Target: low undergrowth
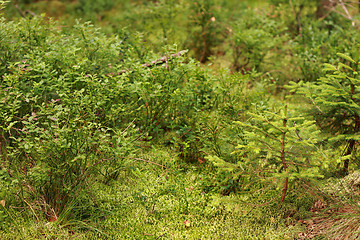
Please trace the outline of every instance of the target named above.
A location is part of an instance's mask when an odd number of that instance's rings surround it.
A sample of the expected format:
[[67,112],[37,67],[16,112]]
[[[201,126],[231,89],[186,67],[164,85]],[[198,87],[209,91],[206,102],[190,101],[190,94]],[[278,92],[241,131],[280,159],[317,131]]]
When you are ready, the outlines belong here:
[[[315,4],[311,1],[270,1],[274,5],[260,4],[258,9],[232,1],[124,1],[124,9],[132,7],[132,13],[116,18],[112,12],[116,4],[110,1],[74,1],[66,8],[58,1],[37,1],[33,4],[24,0],[7,9],[9,14],[16,9],[23,17],[7,19],[0,13],[0,239],[282,239],[293,239],[307,237],[358,238],[358,180],[359,154],[360,104],[358,84],[360,63],[356,11],[345,12],[347,19],[338,16],[347,7],[339,0],[327,15],[323,15],[325,0]],[[62,11],[79,13],[97,23],[69,19],[66,24],[28,10],[20,10],[25,6],[56,6]],[[106,30],[95,27],[113,19],[121,23],[132,21],[129,28],[119,24]],[[0,1],[2,11],[6,1]]]
[[[69,220],[51,222],[41,217],[37,219],[30,215],[26,217],[15,212],[11,209],[5,215],[9,218],[14,218],[14,223],[6,227],[8,234],[1,232],[1,239],[17,239],[25,238],[29,239],[46,238],[66,239],[70,238],[81,239],[153,239],[159,237],[166,239],[239,239],[293,239],[299,231],[303,230],[302,226],[297,224],[297,220],[306,215],[311,205],[307,198],[298,199],[290,197],[283,205],[277,202],[269,204],[265,207],[259,204],[255,196],[246,200],[241,200],[235,195],[223,196],[213,191],[205,191],[203,181],[207,172],[211,174],[211,163],[195,164],[190,167],[184,168],[175,161],[177,157],[171,152],[163,148],[158,148],[142,154],[146,158],[171,167],[167,169],[140,161],[128,162],[118,176],[118,180],[106,183],[99,181],[91,186],[92,196],[96,201],[90,203],[83,202],[70,210],[82,212],[83,221]],[[274,191],[268,193],[270,198],[278,194]]]

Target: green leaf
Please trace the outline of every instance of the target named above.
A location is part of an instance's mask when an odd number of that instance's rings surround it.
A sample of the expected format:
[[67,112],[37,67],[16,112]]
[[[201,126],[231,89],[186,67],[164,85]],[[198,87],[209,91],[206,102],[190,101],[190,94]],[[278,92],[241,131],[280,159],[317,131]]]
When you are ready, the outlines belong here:
[[338,56],[353,63],[355,63],[355,60],[354,60],[349,56],[342,53],[337,53]]
[[324,63],[324,67],[323,71],[336,71],[337,70],[336,67],[330,64],[326,63]]
[[349,70],[354,71],[351,67],[342,63],[340,63],[338,64],[339,68],[340,71],[341,67],[345,68]]

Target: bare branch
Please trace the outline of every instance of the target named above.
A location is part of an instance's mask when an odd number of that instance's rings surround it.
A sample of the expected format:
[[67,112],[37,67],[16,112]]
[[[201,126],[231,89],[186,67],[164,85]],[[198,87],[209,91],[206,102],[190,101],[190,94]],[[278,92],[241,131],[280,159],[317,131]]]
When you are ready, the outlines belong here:
[[[150,68],[157,65],[162,65],[160,64],[166,63],[166,68],[168,68],[168,57],[166,56],[164,56],[156,60],[149,63],[142,64],[143,67],[147,67]],[[187,52],[187,50],[183,50],[171,55],[171,57],[176,58],[181,56]],[[130,70],[121,70],[121,71],[117,73],[117,75],[121,75],[129,71]],[[112,75],[115,73],[111,73],[108,75]]]

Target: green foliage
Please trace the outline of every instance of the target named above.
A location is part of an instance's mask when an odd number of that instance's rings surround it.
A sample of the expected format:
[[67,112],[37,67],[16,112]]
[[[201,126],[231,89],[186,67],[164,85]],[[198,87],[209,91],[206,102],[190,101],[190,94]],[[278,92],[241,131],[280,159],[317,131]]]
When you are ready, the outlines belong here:
[[4,230],[9,229],[10,225],[13,224],[17,225],[17,222],[15,222],[16,214],[10,207],[15,201],[14,195],[16,194],[16,186],[18,186],[20,180],[12,178],[8,171],[4,168],[0,168],[0,221],[1,219],[0,226],[0,230]]
[[[204,0],[114,1],[24,1],[10,3],[0,2],[2,16],[11,17],[0,22],[0,239],[72,238],[157,239],[163,237],[179,239],[207,238],[232,239],[251,238],[288,239],[297,238],[300,227],[297,221],[311,215],[310,209],[318,193],[309,187],[312,183],[319,184],[321,178],[334,175],[334,166],[344,161],[346,171],[359,167],[357,146],[358,142],[358,52],[357,9],[350,9],[351,22],[334,11],[318,20],[322,1],[233,1]],[[291,80],[290,90],[306,95],[315,106],[304,117],[300,110],[289,110],[284,106],[285,86]],[[287,103],[290,109],[308,108],[303,99],[297,96]],[[337,233],[344,233],[357,219],[337,225]],[[321,71],[323,62],[327,62],[325,74]],[[318,131],[313,120],[318,124],[322,132]],[[93,21],[83,23],[78,18]],[[322,137],[321,145],[314,144]],[[343,188],[350,193],[355,189]],[[282,203],[277,202],[280,193]],[[59,22],[47,17],[56,17]]]
[[[310,162],[309,156],[311,149],[316,141],[316,129],[312,121],[307,121],[302,117],[293,117],[289,116],[286,105],[283,109],[274,113],[269,111],[264,111],[256,114],[249,113],[250,119],[246,122],[236,122],[245,128],[244,135],[245,140],[243,144],[237,146],[239,153],[243,158],[235,164],[225,162],[217,157],[209,157],[209,160],[222,171],[232,172],[232,179],[243,179],[244,182],[242,187],[244,191],[251,189],[255,185],[268,191],[273,188],[278,189],[282,187],[282,196],[281,201],[284,201],[289,183],[302,179],[311,179],[321,177],[316,166]],[[251,182],[251,186],[245,187]]]
[[153,50],[161,50],[161,47],[165,44],[178,44],[182,47],[182,42],[184,42],[184,36],[182,31],[186,30],[185,29],[186,17],[182,13],[188,8],[187,1],[165,0],[150,2],[145,2],[143,7],[140,8],[139,13],[135,13],[138,16],[144,15],[140,19],[136,19],[136,16],[129,16],[128,20],[133,21],[140,21],[137,25],[146,34],[145,38],[152,42],[158,48]]
[[[135,113],[134,118],[135,116],[141,128],[148,128],[153,133],[165,130],[168,128],[175,129],[183,128],[187,123],[191,124],[191,117],[196,113],[197,109],[203,108],[208,104],[204,93],[208,94],[212,91],[208,87],[207,73],[202,71],[192,59],[186,64],[183,63],[185,59],[179,56],[175,58],[169,57],[164,64],[148,69],[141,67],[130,75],[126,76],[126,79],[133,83],[130,89],[133,93],[138,109]],[[164,55],[169,56],[173,52],[168,52]]]
[[0,10],[4,9],[6,5],[9,1],[3,0],[1,0],[0,3]]
[[255,102],[262,101],[265,90],[260,85],[253,89],[246,89],[252,79],[258,76],[257,72],[253,72],[246,75],[238,74],[229,74],[228,70],[219,72],[219,76],[204,75],[202,81],[190,81],[196,85],[188,83],[187,94],[195,91],[195,99],[184,99],[185,94],[182,94],[183,106],[188,102],[192,102],[191,107],[184,111],[189,115],[170,122],[170,129],[174,130],[168,137],[165,143],[169,145],[178,152],[181,157],[190,162],[204,162],[204,155],[214,154],[219,157],[231,162],[236,162],[239,156],[236,154],[231,154],[242,139],[242,129],[232,123],[236,120],[244,119],[246,110],[252,109]]
[[324,71],[328,73],[323,77],[319,78],[317,82],[313,83],[307,83],[301,82],[298,84],[292,83],[291,88],[299,94],[303,94],[313,103],[313,107],[310,112],[316,121],[320,128],[333,134],[329,141],[337,143],[346,143],[344,154],[344,165],[343,172],[347,174],[348,170],[349,159],[356,151],[356,144],[359,139],[358,134],[360,125],[359,114],[359,93],[358,89],[359,81],[358,77],[359,71],[358,69],[359,61],[357,52],[353,57],[340,53],[337,55],[344,60],[336,65],[324,64]]
[[[17,23],[1,21],[1,33],[4,39],[1,43],[1,49],[6,53],[3,61],[0,97],[1,123],[1,171],[7,170],[9,176],[1,180],[18,184],[9,186],[11,190],[2,188],[0,197],[9,204],[20,205],[27,203],[31,209],[35,209],[33,217],[41,216],[50,221],[64,221],[68,218],[83,217],[85,213],[77,213],[71,210],[85,198],[89,199],[90,185],[100,173],[106,182],[110,178],[116,178],[116,173],[127,155],[134,151],[133,141],[136,136],[131,125],[122,131],[130,122],[119,124],[119,115],[115,116],[109,111],[121,112],[127,103],[119,99],[119,83],[109,75],[109,60],[113,59],[113,64],[121,63],[119,59],[119,38],[107,39],[89,24],[75,25],[75,34],[66,34],[57,29],[54,23],[38,18],[30,20],[25,19]],[[4,196],[5,190],[12,195],[8,197]],[[16,42],[15,46],[9,42]]]
[[116,3],[116,1],[105,0],[97,1],[90,1],[81,0],[77,1],[77,6],[78,10],[84,13],[90,13],[103,12],[107,10],[110,10]]
[[310,22],[305,22],[302,31],[302,35],[297,38],[293,48],[299,60],[299,65],[304,81],[314,81],[322,75],[322,63],[326,62],[327,63],[334,64],[340,60],[336,53],[340,52],[347,54],[351,54],[356,47],[359,40],[359,36],[356,29],[351,27],[346,29],[343,25],[350,25],[350,23],[344,23],[342,24],[336,23],[335,19],[330,19],[324,22],[316,22],[308,20]]
[[252,69],[259,70],[262,64],[265,64],[265,57],[269,55],[271,50],[272,53],[279,51],[284,48],[283,43],[287,40],[287,36],[286,32],[287,28],[284,23],[270,16],[262,9],[256,14],[254,14],[254,10],[244,10],[238,20],[234,22],[232,29],[233,66],[234,70],[245,72]]
[[221,42],[221,37],[220,33],[222,32],[221,26],[219,22],[219,15],[217,7],[215,0],[200,0],[195,2],[191,1],[190,14],[191,18],[189,24],[189,35],[187,41],[187,45],[190,49],[194,49],[196,58],[202,63],[206,62],[213,52],[213,48]]
[[[198,113],[213,106],[211,81],[216,81],[194,61],[185,58],[179,54],[172,56],[177,48],[166,48],[163,58],[141,47],[141,39],[136,36],[114,36],[106,37],[89,23],[78,23],[71,29],[58,29],[54,22],[36,17],[32,19],[22,19],[16,23],[1,21],[2,39],[0,47],[4,53],[2,60],[0,101],[1,118],[1,151],[2,169],[6,169],[17,184],[11,188],[21,192],[14,195],[13,205],[21,206],[25,203],[32,209],[37,209],[29,214],[34,218],[65,223],[71,219],[83,220],[89,215],[90,206],[98,207],[91,193],[91,186],[96,180],[108,183],[117,179],[123,170],[126,157],[135,152],[134,144],[137,139],[149,133],[154,137],[169,129],[184,131],[182,152],[185,158],[190,159],[196,151],[196,140],[189,126],[195,125],[193,117]],[[89,207],[81,207],[81,203]],[[7,197],[6,202],[11,203]]]

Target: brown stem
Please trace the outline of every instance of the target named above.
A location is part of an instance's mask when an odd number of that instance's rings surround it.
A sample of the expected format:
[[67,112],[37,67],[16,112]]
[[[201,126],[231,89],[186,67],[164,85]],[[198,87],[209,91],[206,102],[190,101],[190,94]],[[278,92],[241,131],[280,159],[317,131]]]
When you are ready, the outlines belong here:
[[286,194],[288,186],[288,178],[286,178],[285,181],[284,186],[282,192],[281,202],[285,202],[284,201]]
[[289,2],[293,12],[296,20],[297,20],[298,26],[298,32],[300,36],[302,36],[302,32],[301,15],[302,11],[304,7],[303,3],[302,5],[301,3],[299,11],[296,11],[292,3],[292,0],[289,1]]
[[[356,141],[354,140],[350,140],[349,143],[349,145],[345,154],[345,156],[351,155],[352,152],[354,148],[355,144]],[[347,175],[348,174],[349,160],[350,159],[346,159],[344,162],[343,170],[342,171],[344,175]]]
[[204,34],[205,32],[203,29],[203,50],[201,56],[200,62],[203,63],[204,63],[207,61],[208,55],[207,57],[208,53],[207,55],[208,49],[207,38],[207,34]]
[[[282,131],[281,154],[281,159],[283,166],[285,172],[287,172],[288,165],[287,164],[285,160],[285,142],[286,132],[287,132],[285,128],[286,128],[287,120],[287,106],[285,106],[285,111],[284,116],[285,114],[283,121],[283,126],[284,130]],[[282,192],[281,202],[283,202],[285,198],[288,186],[288,177],[286,177]]]
[[[345,156],[347,156],[351,155],[355,147],[356,142],[357,141],[353,139],[348,141],[349,144],[347,150],[345,154]],[[353,130],[355,135],[359,130],[360,128],[360,119],[358,114],[356,113],[355,112],[354,117],[355,125]],[[344,175],[348,175],[349,159],[347,159],[344,161],[344,165],[342,171]],[[352,95],[351,99],[355,102],[355,100],[353,96],[355,95],[355,85],[353,84],[351,84],[351,95]],[[357,70],[358,62],[355,66],[354,71],[355,73]],[[355,74],[353,74],[353,78],[355,78]]]

